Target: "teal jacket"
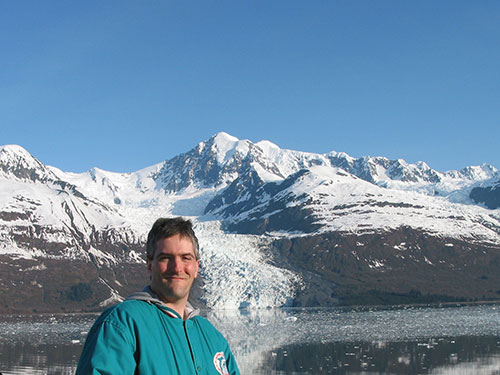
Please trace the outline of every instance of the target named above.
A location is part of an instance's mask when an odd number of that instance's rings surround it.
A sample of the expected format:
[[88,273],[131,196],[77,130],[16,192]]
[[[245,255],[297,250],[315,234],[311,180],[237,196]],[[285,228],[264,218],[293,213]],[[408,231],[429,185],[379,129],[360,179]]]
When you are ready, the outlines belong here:
[[226,340],[214,326],[189,306],[188,317],[185,321],[173,310],[162,304],[147,287],[144,292],[135,294],[123,302],[104,311],[94,324],[87,337],[75,375],[126,375],[152,375],[156,374],[175,375],[240,375],[233,355]]

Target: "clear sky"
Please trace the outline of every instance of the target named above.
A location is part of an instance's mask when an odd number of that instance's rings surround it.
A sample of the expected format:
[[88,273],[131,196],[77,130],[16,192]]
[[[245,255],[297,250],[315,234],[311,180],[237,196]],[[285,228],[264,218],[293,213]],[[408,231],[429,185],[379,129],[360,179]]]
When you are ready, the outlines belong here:
[[95,166],[109,171],[128,172],[144,168],[186,151],[220,131],[255,142],[266,139],[286,149],[316,152],[343,151],[354,157],[369,155],[427,162],[432,168],[445,171],[488,162],[500,169],[500,1],[423,0],[357,0],[167,1],[109,0],[103,1],[23,0],[0,2],[0,144],[19,144],[44,163],[72,172],[81,172]]

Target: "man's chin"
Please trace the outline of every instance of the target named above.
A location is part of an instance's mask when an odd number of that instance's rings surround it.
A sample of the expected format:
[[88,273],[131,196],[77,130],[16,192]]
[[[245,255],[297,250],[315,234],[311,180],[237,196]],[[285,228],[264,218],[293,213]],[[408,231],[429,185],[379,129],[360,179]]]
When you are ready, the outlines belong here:
[[170,287],[166,288],[164,287],[159,290],[160,293],[158,295],[163,297],[163,299],[172,300],[179,300],[185,298],[190,293],[184,288],[172,288]]

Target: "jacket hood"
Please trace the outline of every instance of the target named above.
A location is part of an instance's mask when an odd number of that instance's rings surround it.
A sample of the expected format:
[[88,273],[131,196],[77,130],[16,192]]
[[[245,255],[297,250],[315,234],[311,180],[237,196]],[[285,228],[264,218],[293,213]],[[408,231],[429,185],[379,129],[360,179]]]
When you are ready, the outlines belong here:
[[[181,318],[176,312],[164,304],[152,290],[148,284],[141,292],[137,292],[132,294],[125,299],[128,300],[139,300],[144,301],[150,304],[153,304],[159,308],[164,312],[170,316],[174,318]],[[199,315],[200,310],[195,308],[188,302],[187,302],[184,315],[186,318],[186,320],[194,317],[195,316]]]

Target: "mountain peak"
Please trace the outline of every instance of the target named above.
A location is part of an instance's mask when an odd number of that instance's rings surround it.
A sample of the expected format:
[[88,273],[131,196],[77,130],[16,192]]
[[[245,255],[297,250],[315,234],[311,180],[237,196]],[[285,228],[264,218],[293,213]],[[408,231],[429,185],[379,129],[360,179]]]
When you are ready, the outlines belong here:
[[265,152],[269,152],[282,149],[279,146],[270,141],[266,140],[264,140],[257,142],[255,145],[262,149]]
[[216,154],[216,159],[219,165],[223,165],[233,158],[234,154],[238,152],[243,155],[245,155],[248,153],[251,142],[247,140],[241,140],[228,134],[224,132],[219,132],[208,140],[205,145],[210,147],[210,151]]
[[484,163],[478,166],[469,166],[462,169],[458,171],[450,171],[446,173],[454,177],[459,177],[464,178],[470,180],[485,180],[489,179],[493,177],[498,173],[498,169],[491,165]]
[[239,141],[239,139],[225,132],[221,131],[222,132],[219,132],[212,137],[211,138],[217,143],[235,143]]
[[5,145],[0,147],[0,171],[2,171],[8,175],[12,175],[19,179],[26,179],[34,181],[38,180],[46,182],[47,178],[54,177],[53,173],[42,163],[22,147],[17,145]]
[[0,146],[0,161],[4,162],[5,158],[11,156],[9,157],[21,158],[19,157],[26,158],[32,158],[32,155],[25,149],[21,146],[13,144],[8,144],[10,145],[6,145]]

